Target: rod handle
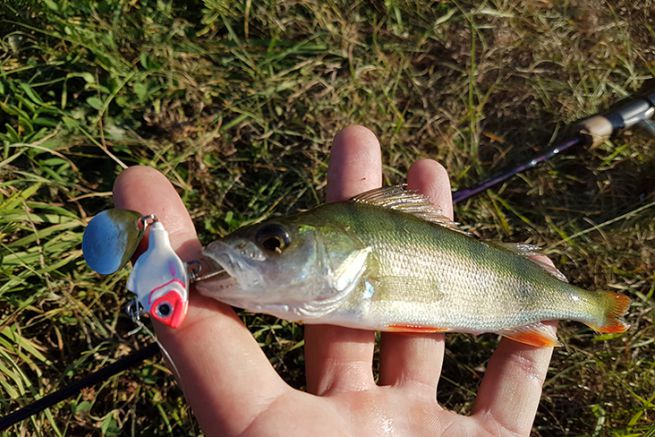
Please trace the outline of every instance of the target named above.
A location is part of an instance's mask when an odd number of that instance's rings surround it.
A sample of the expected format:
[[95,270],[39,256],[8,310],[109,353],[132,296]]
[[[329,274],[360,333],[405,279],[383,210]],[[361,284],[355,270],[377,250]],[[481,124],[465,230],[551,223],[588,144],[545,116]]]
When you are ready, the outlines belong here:
[[574,130],[585,137],[588,143],[592,146],[597,146],[608,139],[620,130],[629,128],[651,119],[655,113],[655,91],[647,94],[631,99],[614,109],[604,114],[600,114],[592,116],[582,121],[574,127]]

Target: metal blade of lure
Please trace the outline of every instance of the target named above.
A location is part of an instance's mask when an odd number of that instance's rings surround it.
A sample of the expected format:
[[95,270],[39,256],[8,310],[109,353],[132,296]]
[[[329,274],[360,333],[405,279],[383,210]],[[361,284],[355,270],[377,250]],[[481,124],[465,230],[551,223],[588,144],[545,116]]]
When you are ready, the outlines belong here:
[[83,255],[90,268],[98,273],[105,275],[112,274],[121,268],[130,260],[143,236],[145,228],[141,213],[135,211],[119,209],[110,209],[101,212],[91,220],[84,231],[82,245]]

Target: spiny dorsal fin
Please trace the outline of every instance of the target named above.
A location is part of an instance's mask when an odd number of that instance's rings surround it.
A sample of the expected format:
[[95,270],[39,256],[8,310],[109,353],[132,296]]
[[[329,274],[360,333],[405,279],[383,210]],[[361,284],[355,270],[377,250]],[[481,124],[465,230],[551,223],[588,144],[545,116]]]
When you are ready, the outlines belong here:
[[440,209],[434,206],[426,196],[417,192],[407,189],[405,185],[396,185],[394,186],[384,187],[371,190],[358,195],[352,198],[351,201],[399,211],[410,214],[423,220],[431,222],[468,235],[468,233],[459,228],[457,223],[446,217]]
[[525,243],[490,242],[494,245],[508,250],[530,259],[533,262],[541,267],[556,278],[564,282],[569,282],[567,278],[555,267],[535,257],[543,254],[541,251],[539,246]]

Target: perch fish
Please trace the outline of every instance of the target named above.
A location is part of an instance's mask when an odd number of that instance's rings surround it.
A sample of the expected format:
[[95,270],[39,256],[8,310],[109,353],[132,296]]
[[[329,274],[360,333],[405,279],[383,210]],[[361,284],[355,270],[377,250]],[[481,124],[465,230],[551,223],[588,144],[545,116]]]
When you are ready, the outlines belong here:
[[208,245],[203,252],[203,259],[219,273],[196,282],[199,293],[234,306],[308,324],[329,324],[362,329],[403,332],[458,332],[475,333],[493,332],[520,342],[536,346],[555,346],[557,339],[544,320],[576,320],[601,333],[623,332],[629,326],[621,320],[631,302],[626,296],[608,291],[591,292],[570,284],[557,269],[534,260],[536,246],[496,243],[473,238],[444,216],[423,196],[400,187],[389,187],[369,191],[345,202],[329,203],[293,216],[273,219],[243,228]]

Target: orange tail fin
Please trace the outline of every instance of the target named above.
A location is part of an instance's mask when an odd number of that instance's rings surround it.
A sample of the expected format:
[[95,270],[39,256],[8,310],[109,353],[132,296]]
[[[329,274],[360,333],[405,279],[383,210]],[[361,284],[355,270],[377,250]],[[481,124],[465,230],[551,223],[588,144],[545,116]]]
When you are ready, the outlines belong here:
[[611,292],[599,292],[603,295],[601,298],[605,305],[604,322],[600,325],[588,324],[589,327],[600,333],[620,333],[626,331],[629,327],[629,325],[619,318],[625,315],[630,305],[631,300],[627,296]]

